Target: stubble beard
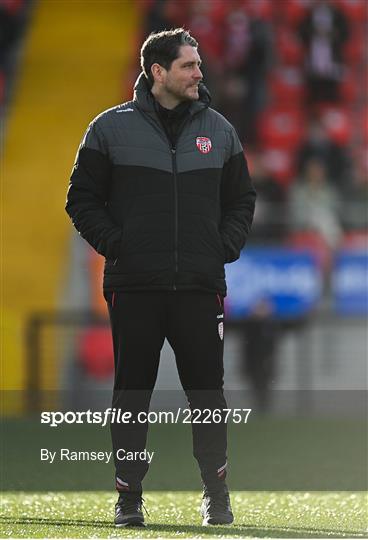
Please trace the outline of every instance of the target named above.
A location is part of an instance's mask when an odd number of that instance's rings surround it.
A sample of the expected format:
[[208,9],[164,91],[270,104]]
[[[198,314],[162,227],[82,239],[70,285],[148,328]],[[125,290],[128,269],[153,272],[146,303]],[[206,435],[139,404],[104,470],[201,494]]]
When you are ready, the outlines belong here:
[[198,88],[195,96],[187,91],[191,87],[193,92],[195,87],[191,85],[186,88],[185,91],[181,91],[176,89],[169,86],[166,88],[167,92],[171,94],[174,98],[180,102],[187,101],[197,101],[199,98]]

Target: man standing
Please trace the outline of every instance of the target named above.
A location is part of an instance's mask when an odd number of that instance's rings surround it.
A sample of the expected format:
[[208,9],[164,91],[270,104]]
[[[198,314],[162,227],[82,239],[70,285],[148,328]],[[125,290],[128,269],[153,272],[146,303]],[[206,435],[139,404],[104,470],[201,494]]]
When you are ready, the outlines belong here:
[[[134,412],[134,419],[142,411],[147,411],[157,375],[161,348],[166,337],[174,351],[179,375],[191,409],[223,409],[227,407],[223,392],[223,299],[226,294],[224,265],[237,259],[249,233],[254,212],[255,196],[241,145],[233,127],[218,113],[209,107],[210,96],[202,81],[198,43],[186,30],[180,28],[149,35],[141,49],[142,72],[136,83],[133,100],[105,111],[91,122],[79,148],[68,191],[66,209],[79,233],[105,258],[104,291],[110,314],[114,348],[115,372],[113,407]],[[199,465],[204,488],[201,511],[204,525],[232,523],[233,519],[227,487],[225,483],[227,437],[226,422],[192,425],[194,455]],[[136,452],[145,449],[148,423],[133,422],[129,424],[111,424],[112,441],[115,456],[116,482],[119,498],[115,508],[116,526],[143,525],[142,500],[142,481],[148,469],[146,461],[120,462],[115,455],[119,448]]]

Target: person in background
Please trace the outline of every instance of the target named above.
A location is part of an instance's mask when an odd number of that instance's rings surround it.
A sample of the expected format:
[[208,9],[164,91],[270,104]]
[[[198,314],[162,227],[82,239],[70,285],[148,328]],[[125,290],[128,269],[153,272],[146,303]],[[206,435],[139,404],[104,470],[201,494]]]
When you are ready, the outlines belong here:
[[303,176],[292,185],[289,196],[289,201],[291,221],[291,225],[294,230],[313,231],[320,235],[330,250],[334,250],[338,245],[340,241],[342,232],[340,216],[340,201],[336,191],[328,180],[325,164],[320,159],[312,158],[306,162]]
[[282,243],[286,236],[288,230],[287,215],[287,203],[285,191],[277,181],[272,178],[265,168],[261,154],[255,153],[251,155],[250,165],[252,180],[257,192],[257,203],[252,228],[252,235],[250,241],[253,244],[268,245],[276,245]]
[[299,34],[305,49],[305,75],[311,104],[322,102],[336,102],[339,98],[339,87],[343,71],[343,47],[349,36],[349,26],[341,10],[330,0],[314,0],[311,4],[310,9],[301,23],[299,29]]
[[357,231],[368,231],[368,156],[367,152],[363,151],[360,156],[357,156],[355,168],[352,180],[345,188],[343,192],[344,208],[344,212],[342,218],[344,230],[348,232]]
[[270,388],[275,379],[276,367],[275,363],[276,359],[277,346],[280,334],[280,329],[278,321],[274,318],[274,308],[271,300],[264,298],[256,302],[256,303],[247,319],[245,320],[242,335],[242,371],[246,379],[249,380],[253,394],[254,408],[256,413],[266,413],[270,408]]
[[300,177],[304,176],[307,163],[314,158],[323,163],[326,170],[329,182],[337,189],[340,194],[344,192],[350,184],[351,178],[352,160],[347,148],[337,144],[329,138],[323,123],[318,118],[314,117],[309,121],[306,137],[299,149],[297,157],[297,172]]
[[234,125],[241,141],[246,141],[247,145],[257,143],[257,134],[256,123],[258,115],[265,105],[267,96],[266,79],[271,65],[272,51],[271,31],[268,25],[259,15],[251,2],[245,7],[244,2],[237,0],[232,0],[227,3],[227,10],[223,25],[223,77],[219,105],[219,109]]

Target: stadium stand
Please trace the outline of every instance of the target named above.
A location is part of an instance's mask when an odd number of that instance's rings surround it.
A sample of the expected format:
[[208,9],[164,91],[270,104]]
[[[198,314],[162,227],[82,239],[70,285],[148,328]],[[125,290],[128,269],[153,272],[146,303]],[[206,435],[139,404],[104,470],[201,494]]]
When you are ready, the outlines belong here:
[[[333,24],[337,24],[341,35],[337,46],[341,52],[341,78],[337,81],[338,99],[326,100],[312,99],[308,87],[308,80],[304,72],[307,58],[308,32],[313,32],[313,25],[306,29],[306,22],[310,23],[315,4],[309,0],[283,0],[281,11],[272,0],[218,0],[214,2],[188,0],[180,2],[147,0],[139,3],[142,18],[145,22],[142,28],[141,39],[150,32],[181,25],[188,27],[201,43],[200,52],[204,60],[204,73],[212,94],[214,106],[233,122],[244,142],[251,172],[258,174],[254,164],[261,164],[264,176],[260,188],[271,217],[262,217],[266,213],[259,210],[251,243],[265,242],[265,231],[269,231],[273,221],[275,234],[268,234],[268,241],[277,245],[285,244],[299,250],[308,250],[313,254],[327,277],[333,261],[334,250],[318,229],[293,229],[290,209],[292,185],[302,182],[301,155],[310,156],[316,155],[326,160],[328,182],[332,191],[336,188],[341,197],[349,190],[354,177],[357,159],[351,159],[353,145],[368,139],[366,104],[363,81],[366,73],[364,48],[367,19],[367,6],[364,0],[336,0],[329,3]],[[345,245],[345,230],[349,234],[352,223],[336,214],[336,226],[342,230],[341,244]],[[309,123],[319,124],[320,133],[308,148]],[[91,262],[95,272],[95,283],[101,283],[101,265]],[[103,313],[104,303],[97,291],[94,296],[96,309]],[[355,114],[361,127],[358,137],[354,132]],[[280,211],[281,205],[289,202],[289,212]],[[131,75],[132,83],[139,70],[138,65]],[[261,68],[258,73],[252,58]],[[270,199],[277,194],[273,207]],[[261,96],[256,102],[253,94]],[[100,258],[92,253],[92,260]],[[250,132],[249,125],[256,129]]]
[[[330,99],[311,99],[306,70],[308,47],[302,28],[316,4],[310,0],[283,0],[281,10],[274,0],[180,0],[143,0],[131,3],[110,1],[88,3],[88,11],[82,1],[73,2],[72,16],[68,0],[61,0],[56,3],[40,2],[32,6],[32,23],[24,41],[18,76],[9,101],[6,139],[5,236],[7,264],[4,280],[10,293],[6,293],[4,302],[6,331],[9,337],[5,352],[12,361],[7,364],[6,378],[10,387],[22,387],[21,367],[25,357],[19,337],[22,326],[32,312],[57,309],[58,305],[58,287],[65,273],[66,251],[60,250],[60,245],[66,245],[70,228],[60,203],[65,197],[66,180],[81,133],[95,113],[130,98],[138,70],[138,45],[149,31],[185,25],[200,42],[206,78],[213,97],[213,104],[234,123],[244,144],[251,171],[261,162],[265,201],[278,232],[271,240],[277,246],[285,245],[312,251],[327,275],[337,247],[366,246],[364,209],[335,216],[342,233],[340,244],[332,249],[316,229],[293,229],[290,211],[285,210],[280,228],[280,208],[271,204],[291,206],[293,188],[303,182],[300,155],[308,144],[310,123],[314,122],[323,128],[324,134],[317,144],[319,153],[330,152],[335,156],[340,152],[341,178],[329,167],[326,180],[351,204],[366,200],[368,164],[366,159],[368,143],[367,76],[366,32],[368,19],[368,3],[364,0],[333,0],[329,2],[345,29],[339,42],[340,77],[336,81],[337,93]],[[76,339],[79,360],[93,378],[107,372],[106,353],[99,367],[94,348],[108,349],[105,330],[94,324],[85,326]],[[101,293],[102,258],[87,249],[86,265],[89,270],[91,296],[89,309],[106,318],[106,306]],[[20,13],[25,1],[1,2],[10,13]],[[4,67],[0,66],[0,95],[7,95],[7,75]],[[50,369],[42,384],[58,384],[56,369]],[[259,212],[259,230],[272,227],[269,218],[263,223]],[[22,160],[15,159],[20,147],[23,153]],[[23,130],[24,123],[33,127],[31,132]],[[331,15],[328,10],[324,12],[327,22]],[[252,241],[258,242],[256,230]],[[27,280],[23,279],[27,267]]]
[[[70,228],[63,206],[67,184],[76,149],[82,133],[95,114],[120,101],[121,76],[129,69],[132,53],[134,49],[138,16],[135,6],[107,0],[102,3],[69,2],[61,0],[57,2],[35,2],[32,6],[31,20],[26,37],[23,41],[17,78],[7,112],[8,121],[5,142],[4,182],[2,207],[4,227],[3,235],[4,257],[3,273],[4,291],[2,302],[5,329],[3,355],[7,360],[3,368],[3,383],[6,388],[24,388],[25,381],[27,350],[21,338],[26,324],[33,313],[57,310],[60,302],[60,286],[69,263],[66,258]],[[46,340],[48,344],[53,343],[43,359],[47,374],[42,380],[43,387],[52,388],[59,386],[59,370],[49,361],[60,344],[54,334]]]

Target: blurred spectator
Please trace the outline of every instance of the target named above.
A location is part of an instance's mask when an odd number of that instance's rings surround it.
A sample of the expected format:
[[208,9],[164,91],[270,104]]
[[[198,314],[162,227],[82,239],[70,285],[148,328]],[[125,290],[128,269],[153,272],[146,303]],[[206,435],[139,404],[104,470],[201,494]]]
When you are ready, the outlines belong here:
[[7,106],[9,99],[12,95],[12,90],[18,65],[22,40],[30,12],[33,6],[33,2],[22,0],[0,0],[0,121],[3,122],[7,111]]
[[154,0],[149,3],[145,19],[145,30],[144,35],[148,35],[152,32],[157,32],[163,30],[172,28],[172,27],[185,25],[187,16],[188,5],[188,1],[178,2],[175,0]]
[[265,244],[281,243],[286,234],[287,225],[286,220],[286,200],[284,188],[270,176],[266,170],[261,156],[257,154],[251,155],[250,166],[250,172],[257,194],[257,201],[255,213],[252,226],[252,233],[248,241]]
[[13,13],[8,7],[8,6],[0,2],[0,69],[5,70],[8,68],[8,62],[9,56],[20,34],[21,27],[20,26],[20,21],[18,15]]
[[342,59],[343,47],[349,36],[349,30],[348,23],[342,12],[337,5],[329,0],[314,0],[308,12],[301,22],[299,32],[305,48],[305,74],[311,103],[336,101],[339,97],[339,84],[341,80],[343,70]]
[[245,376],[249,380],[253,393],[253,397],[255,412],[259,412],[263,413],[270,409],[270,388],[275,376],[275,362],[277,345],[280,333],[279,323],[273,316],[274,309],[272,303],[268,300],[262,298],[255,306],[250,316],[246,319],[243,329],[243,339],[242,370]]
[[344,229],[348,231],[368,230],[368,156],[365,152],[361,159],[357,161],[356,170],[351,184],[347,186],[344,192],[344,208],[343,221]]
[[266,76],[270,66],[271,48],[271,34],[268,24],[258,16],[257,11],[253,17],[242,1],[234,0],[227,2],[228,9],[224,24],[224,83],[221,101],[219,105],[220,109],[235,127],[241,140],[252,144],[256,139],[256,121],[258,113],[263,109],[266,99]]
[[304,177],[306,164],[312,159],[317,159],[325,165],[328,178],[335,187],[341,192],[349,185],[351,174],[351,159],[348,151],[346,147],[338,145],[329,139],[325,128],[321,122],[317,119],[310,119],[306,138],[300,148],[297,158],[297,174]]
[[336,191],[328,180],[324,163],[320,159],[314,158],[310,158],[305,165],[303,177],[292,185],[290,192],[290,211],[291,223],[294,230],[299,231],[313,231],[319,233],[326,243],[329,248],[333,249],[337,247],[341,237],[341,228],[339,216],[340,205]]
[[247,83],[245,77],[229,71],[222,81],[219,91],[220,94],[218,106],[219,111],[233,124],[241,141],[250,144],[254,139],[254,134],[249,137],[245,137],[248,132],[247,125],[249,118],[246,113],[247,91]]
[[201,44],[199,51],[203,61],[202,69],[205,81],[210,85],[213,103],[229,120],[234,126],[241,140],[251,143],[256,141],[256,122],[258,114],[264,107],[266,99],[266,77],[270,66],[271,50],[271,33],[269,25],[264,18],[268,11],[261,4],[250,2],[246,3],[242,0],[218,0],[214,2],[206,0],[154,0],[149,3],[146,15],[146,33],[178,26],[188,27]]

